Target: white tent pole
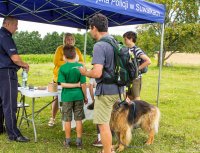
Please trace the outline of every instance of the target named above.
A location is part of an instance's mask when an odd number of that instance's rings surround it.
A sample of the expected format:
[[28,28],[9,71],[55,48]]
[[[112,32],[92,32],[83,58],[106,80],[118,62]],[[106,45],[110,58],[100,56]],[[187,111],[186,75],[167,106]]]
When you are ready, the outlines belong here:
[[159,68],[158,83],[157,99],[157,107],[159,103],[160,89],[160,81],[161,77],[162,65],[163,49],[164,35],[164,22],[162,25],[161,39],[160,54]]
[[84,43],[84,61],[86,64],[86,54],[87,40],[87,33],[88,29],[86,28],[85,36]]

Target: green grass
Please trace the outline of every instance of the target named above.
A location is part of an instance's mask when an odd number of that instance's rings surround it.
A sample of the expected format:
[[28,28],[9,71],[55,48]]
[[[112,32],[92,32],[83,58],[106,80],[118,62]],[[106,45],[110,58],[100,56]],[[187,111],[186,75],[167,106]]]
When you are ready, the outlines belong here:
[[[162,68],[159,106],[161,113],[161,119],[159,131],[155,138],[154,144],[150,146],[144,146],[144,143],[148,136],[142,131],[138,129],[133,132],[133,139],[131,145],[140,147],[136,148],[129,148],[124,151],[126,153],[194,153],[200,152],[200,101],[200,94],[199,67],[181,66],[167,67]],[[86,153],[93,153],[98,151],[99,149],[92,146],[92,142],[96,139],[96,134],[95,125],[93,125],[92,121],[88,121],[84,122],[84,135],[83,133],[84,150],[80,151],[76,150],[75,146],[68,150],[64,149],[62,143],[64,139],[64,133],[62,130],[60,118],[61,118],[60,112],[58,113],[56,126],[52,128],[48,127],[47,123],[49,119],[51,110],[50,105],[37,117],[36,122],[38,137],[38,142],[34,144],[34,138],[32,125],[28,129],[26,122],[23,122],[21,130],[24,135],[30,137],[32,142],[23,144],[24,143],[9,142],[6,135],[0,135],[0,152],[11,153],[22,153],[20,152],[29,153],[35,152],[54,153],[58,152],[60,153],[64,152],[73,153],[79,152]],[[30,71],[28,81],[29,84],[33,84],[35,86],[44,86],[52,81],[52,77],[53,63],[40,63],[38,64],[30,64]],[[156,105],[158,72],[158,68],[153,64],[149,69],[148,73],[143,76],[143,86],[141,95],[142,99]],[[50,98],[40,98],[36,100],[36,107],[39,108],[50,100],[52,100],[51,96]],[[75,130],[72,131],[72,140],[75,141]],[[21,82],[21,71],[19,71],[19,82]],[[31,99],[27,98],[27,102],[30,103]],[[91,67],[89,63],[86,67]],[[29,107],[27,111],[31,111]]]
[[[54,61],[53,60],[54,54],[30,54],[26,55],[21,55],[22,59],[23,60],[30,64],[46,63],[50,63]],[[86,61],[87,61],[91,60],[91,56],[87,55],[86,57]]]
[[31,62],[31,64],[46,63],[53,62],[53,59],[54,55],[52,54],[31,54],[27,55],[21,55],[22,59],[28,63],[30,64]]

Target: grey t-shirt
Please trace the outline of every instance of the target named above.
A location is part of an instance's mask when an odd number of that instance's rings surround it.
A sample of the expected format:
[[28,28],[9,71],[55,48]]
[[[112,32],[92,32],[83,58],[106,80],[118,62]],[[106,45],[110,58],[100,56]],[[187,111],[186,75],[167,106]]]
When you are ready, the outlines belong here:
[[[113,69],[114,69],[114,51],[112,46],[106,42],[100,41],[96,43],[95,44],[93,50],[94,50],[93,55],[92,64],[99,64],[103,65],[104,68],[109,71]],[[115,84],[108,84],[102,83],[102,77],[100,78],[96,78],[97,85],[96,88],[95,94],[96,96],[101,95],[112,95],[119,94],[119,90],[117,85]],[[104,70],[102,76],[106,75],[106,73]],[[107,35],[103,37],[111,37],[113,36]],[[122,94],[122,88],[120,88]]]

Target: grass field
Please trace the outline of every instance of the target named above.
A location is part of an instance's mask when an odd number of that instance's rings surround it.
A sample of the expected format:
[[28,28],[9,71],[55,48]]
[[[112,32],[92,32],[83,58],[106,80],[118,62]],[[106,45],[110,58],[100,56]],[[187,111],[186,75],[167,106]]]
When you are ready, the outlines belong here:
[[[136,147],[134,148],[127,148],[124,153],[195,153],[200,153],[200,94],[199,67],[182,66],[169,67],[163,67],[162,74],[159,106],[161,113],[161,119],[159,133],[156,135],[154,144],[150,146],[144,146],[144,143],[147,138],[147,135],[139,129],[133,131],[133,139],[131,145]],[[31,126],[28,129],[26,122],[23,122],[21,130],[23,134],[31,139],[31,143],[25,143],[9,142],[7,139],[7,135],[0,135],[0,152],[11,153],[30,153],[34,152],[41,153],[39,152],[48,153],[76,153],[80,152],[85,153],[96,153],[100,148],[94,148],[91,144],[96,138],[96,132],[95,127],[92,123],[92,121],[88,121],[84,122],[84,131],[83,138],[84,148],[81,152],[76,150],[75,146],[68,150],[64,149],[62,143],[64,139],[64,133],[62,130],[60,118],[62,117],[58,113],[56,126],[52,128],[48,127],[47,123],[49,119],[51,107],[48,107],[37,117],[36,122],[38,137],[38,142],[34,144],[34,139],[33,130]],[[52,76],[53,64],[51,63],[30,64],[30,71],[28,81],[29,84],[33,84],[35,86],[45,86],[52,81]],[[143,76],[143,86],[141,95],[142,99],[156,105],[158,70],[154,63],[149,68],[148,73]],[[37,100],[36,106],[39,107],[53,98],[42,98]],[[75,130],[73,130],[71,139],[75,141]],[[21,76],[20,78],[21,71],[19,71],[19,82],[21,82]],[[30,99],[26,99],[30,104]],[[90,68],[89,64],[86,65]]]

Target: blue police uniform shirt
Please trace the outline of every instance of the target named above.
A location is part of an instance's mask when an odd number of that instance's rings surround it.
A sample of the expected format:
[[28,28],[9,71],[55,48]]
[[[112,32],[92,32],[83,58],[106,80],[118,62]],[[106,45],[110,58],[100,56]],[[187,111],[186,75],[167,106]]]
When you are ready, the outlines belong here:
[[13,62],[10,57],[11,55],[18,54],[16,46],[14,41],[12,37],[12,35],[6,28],[2,27],[1,26],[0,33],[0,69],[5,68],[13,68],[17,70],[20,68],[20,67]]

